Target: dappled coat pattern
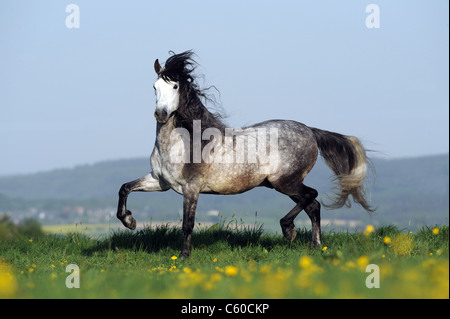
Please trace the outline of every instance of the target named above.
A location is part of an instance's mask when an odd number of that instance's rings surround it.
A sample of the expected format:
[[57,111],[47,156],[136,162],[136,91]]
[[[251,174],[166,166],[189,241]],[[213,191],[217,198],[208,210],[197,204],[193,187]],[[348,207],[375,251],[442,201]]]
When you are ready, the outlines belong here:
[[131,229],[136,229],[136,222],[131,213],[126,207],[127,197],[131,192],[140,191],[144,192],[174,190],[183,195],[183,225],[184,243],[180,255],[187,258],[191,252],[191,239],[199,193],[222,194],[238,194],[259,186],[272,188],[290,197],[295,203],[295,207],[280,220],[283,236],[292,241],[296,236],[294,220],[303,209],[312,221],[312,246],[321,245],[320,214],[321,205],[316,199],[318,192],[314,189],[303,184],[303,180],[313,167],[320,153],[336,176],[337,191],[335,201],[328,206],[335,208],[350,204],[350,196],[370,213],[372,209],[365,199],[363,185],[369,165],[365,150],[358,138],[309,127],[293,120],[270,120],[240,129],[229,129],[222,121],[220,114],[210,112],[201,100],[208,100],[208,94],[197,85],[194,73],[197,64],[193,59],[194,52],[188,51],[179,54],[174,54],[166,61],[164,69],[156,59],[154,67],[158,77],[154,85],[156,97],[155,117],[157,121],[155,146],[151,156],[151,173],[143,177],[125,184],[120,188],[117,216],[125,226]]

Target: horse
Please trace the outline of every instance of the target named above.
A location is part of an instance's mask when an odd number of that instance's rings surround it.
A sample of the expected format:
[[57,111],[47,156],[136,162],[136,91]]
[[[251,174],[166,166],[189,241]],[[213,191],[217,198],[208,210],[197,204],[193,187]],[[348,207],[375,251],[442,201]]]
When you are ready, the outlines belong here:
[[320,153],[335,175],[337,189],[333,203],[321,205],[332,208],[351,206],[349,195],[369,213],[373,211],[366,199],[363,185],[370,162],[365,149],[358,138],[314,128],[292,120],[270,120],[240,129],[227,128],[220,113],[211,111],[201,102],[209,99],[208,93],[197,84],[195,70],[198,65],[194,58],[195,52],[189,51],[176,54],[170,50],[170,56],[162,67],[157,58],[154,63],[157,79],[154,84],[156,107],[154,114],[156,121],[156,139],[150,159],[151,169],[150,173],[136,180],[124,184],[120,187],[117,215],[125,227],[134,230],[137,223],[127,207],[127,197],[132,192],[148,192],[173,190],[183,196],[183,211],[182,228],[184,239],[180,257],[188,258],[191,253],[191,240],[199,194],[239,194],[259,186],[268,187],[286,195],[294,201],[295,205],[280,221],[282,232],[286,240],[293,241],[297,236],[293,220],[303,209],[309,217],[312,227],[311,247],[321,246],[321,234],[320,217],[321,203],[317,199],[318,191],[303,184],[304,179],[313,167]]

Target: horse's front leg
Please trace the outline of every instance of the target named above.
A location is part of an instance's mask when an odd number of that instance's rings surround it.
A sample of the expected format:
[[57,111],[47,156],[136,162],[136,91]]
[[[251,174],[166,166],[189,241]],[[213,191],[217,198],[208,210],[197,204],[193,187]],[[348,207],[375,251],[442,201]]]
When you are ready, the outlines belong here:
[[182,227],[184,238],[183,248],[180,254],[180,257],[187,258],[190,256],[191,248],[191,239],[192,233],[194,226],[196,209],[199,195],[199,191],[195,187],[185,186],[183,190],[184,199],[183,204],[183,220]]
[[136,227],[136,222],[131,213],[126,206],[127,202],[127,198],[130,193],[136,191],[146,192],[159,191],[164,191],[168,189],[162,186],[159,180],[151,173],[136,180],[123,184],[119,192],[119,198],[117,214],[117,218],[121,220],[124,226],[130,229],[134,230]]

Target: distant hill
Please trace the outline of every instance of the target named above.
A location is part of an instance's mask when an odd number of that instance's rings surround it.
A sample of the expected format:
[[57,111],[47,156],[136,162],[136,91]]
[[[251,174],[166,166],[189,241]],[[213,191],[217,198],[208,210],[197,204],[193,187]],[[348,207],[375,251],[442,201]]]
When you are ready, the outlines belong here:
[[[368,185],[373,205],[379,209],[371,216],[354,204],[351,209],[345,208],[337,210],[323,210],[322,219],[360,220],[364,223],[372,222],[389,224],[396,223],[405,226],[424,224],[448,224],[449,212],[449,154],[441,155],[400,159],[372,159],[376,172],[375,176],[369,176],[371,180]],[[122,184],[147,174],[150,169],[149,158],[136,158],[101,162],[91,165],[84,165],[66,169],[60,169],[41,173],[0,177],[0,213],[6,211],[19,214],[32,208],[43,211],[49,210],[56,212],[68,206],[81,206],[89,208],[116,207],[118,190]],[[200,216],[206,216],[206,211],[217,210],[229,217],[234,211],[239,216],[247,215],[250,220],[257,214],[257,221],[267,223],[271,221],[276,222],[293,207],[294,203],[286,196],[265,188],[259,188],[243,194],[230,196],[201,195],[198,210]],[[129,207],[134,213],[145,212],[141,221],[179,219],[182,203],[182,197],[172,191],[161,193],[130,194]],[[332,173],[321,159],[306,178],[305,184],[317,189],[325,203],[333,185],[331,181]],[[301,214],[298,220],[307,220],[306,214]]]

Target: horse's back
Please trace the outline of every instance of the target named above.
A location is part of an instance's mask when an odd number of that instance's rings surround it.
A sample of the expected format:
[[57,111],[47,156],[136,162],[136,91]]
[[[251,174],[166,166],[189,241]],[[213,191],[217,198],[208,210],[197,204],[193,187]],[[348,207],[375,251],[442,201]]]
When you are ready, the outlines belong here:
[[[204,192],[227,194],[232,194],[244,192],[257,186],[265,186],[272,187],[281,182],[293,179],[301,183],[314,165],[318,155],[317,143],[311,130],[308,126],[295,121],[281,120],[269,120],[241,129],[257,139],[252,150],[247,139],[246,161],[242,163],[211,163],[205,181],[207,181]],[[251,153],[257,149],[257,156],[253,157]],[[234,149],[235,156],[238,150]]]
[[309,127],[302,123],[290,120],[270,120],[253,125],[256,129],[262,127],[278,131],[278,162],[275,169],[271,171],[267,178],[271,185],[275,185],[278,183],[286,183],[294,179],[296,182],[302,182],[305,177],[313,167],[318,157],[318,148],[316,140],[312,131]]

